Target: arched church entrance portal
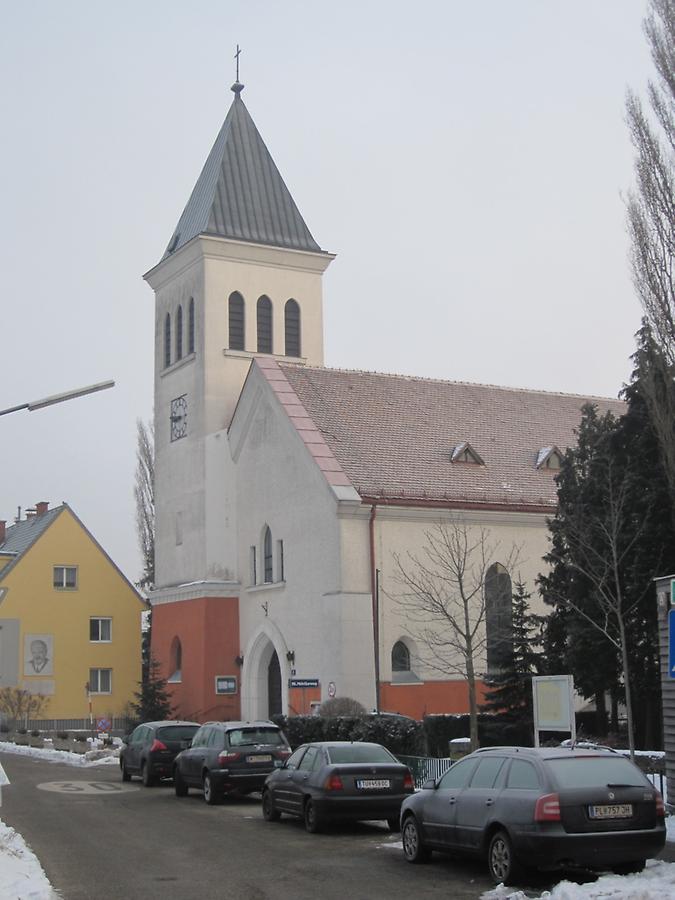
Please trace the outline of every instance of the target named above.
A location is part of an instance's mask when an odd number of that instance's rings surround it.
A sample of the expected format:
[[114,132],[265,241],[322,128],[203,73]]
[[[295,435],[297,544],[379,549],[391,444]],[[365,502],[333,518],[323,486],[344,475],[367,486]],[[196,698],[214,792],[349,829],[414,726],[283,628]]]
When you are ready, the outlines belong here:
[[272,654],[268,667],[268,715],[271,719],[271,716],[282,714],[281,670],[279,660],[276,649]]

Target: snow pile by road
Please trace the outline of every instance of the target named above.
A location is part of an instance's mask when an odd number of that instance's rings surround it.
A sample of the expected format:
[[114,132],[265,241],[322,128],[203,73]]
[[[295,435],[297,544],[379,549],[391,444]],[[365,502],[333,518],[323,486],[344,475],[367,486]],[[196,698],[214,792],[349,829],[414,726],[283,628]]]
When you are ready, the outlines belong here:
[[20,835],[12,828],[0,821],[0,897],[16,900],[56,900],[59,896],[52,888],[36,856],[27,846]]
[[83,754],[46,748],[38,748],[7,742],[0,741],[0,752],[6,752],[20,755],[36,757],[46,761],[82,767],[105,765],[119,765],[119,750],[114,748],[108,749],[102,749],[98,747],[94,747]]
[[507,888],[502,885],[481,895],[481,900],[532,900],[536,896],[541,900],[673,900],[675,896],[675,864],[651,859],[643,872],[638,875],[626,876],[604,875],[594,882],[579,885],[568,881],[562,881],[551,890],[538,895],[511,888]]

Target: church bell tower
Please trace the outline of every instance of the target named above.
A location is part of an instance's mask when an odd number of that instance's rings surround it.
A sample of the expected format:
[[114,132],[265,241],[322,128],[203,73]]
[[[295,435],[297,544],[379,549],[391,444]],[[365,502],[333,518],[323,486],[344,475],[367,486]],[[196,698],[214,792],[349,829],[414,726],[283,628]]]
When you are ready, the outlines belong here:
[[194,595],[199,583],[215,591],[234,590],[240,578],[236,568],[236,473],[229,457],[227,430],[252,359],[260,355],[314,366],[323,364],[322,275],[333,258],[315,242],[241,98],[243,86],[238,80],[232,87],[234,100],[160,262],[144,276],[155,292],[155,554],[156,588],[153,602],[164,603]]

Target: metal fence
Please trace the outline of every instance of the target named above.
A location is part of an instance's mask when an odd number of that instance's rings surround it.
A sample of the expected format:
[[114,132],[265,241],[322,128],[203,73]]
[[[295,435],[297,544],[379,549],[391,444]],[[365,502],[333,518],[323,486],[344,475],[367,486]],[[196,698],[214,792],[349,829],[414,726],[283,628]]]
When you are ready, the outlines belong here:
[[[58,732],[85,731],[89,734],[97,729],[97,718],[92,722],[89,718],[75,719],[38,719],[18,720],[14,723],[10,723],[6,717],[1,717],[0,722],[0,729],[13,730],[24,728],[29,731],[36,730],[42,732]],[[110,731],[126,733],[133,721],[126,717],[97,717],[101,718],[107,718],[111,723]]]
[[399,755],[397,758],[410,769],[415,783],[415,787],[420,788],[424,782],[431,778],[437,779],[447,771],[452,764],[453,760],[449,758],[438,758],[422,757]]

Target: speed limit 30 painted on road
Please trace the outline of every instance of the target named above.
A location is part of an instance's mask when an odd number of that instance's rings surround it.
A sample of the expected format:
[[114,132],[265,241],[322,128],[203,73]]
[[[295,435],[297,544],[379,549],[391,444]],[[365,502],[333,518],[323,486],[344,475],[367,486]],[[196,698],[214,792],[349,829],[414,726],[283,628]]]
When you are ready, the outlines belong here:
[[65,794],[73,796],[114,796],[123,793],[131,792],[140,790],[140,786],[112,783],[114,782],[82,781],[71,782],[65,781],[53,782],[41,783],[37,785],[37,789]]

